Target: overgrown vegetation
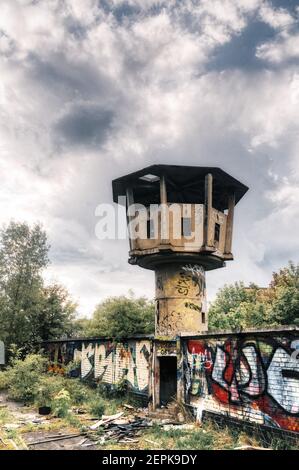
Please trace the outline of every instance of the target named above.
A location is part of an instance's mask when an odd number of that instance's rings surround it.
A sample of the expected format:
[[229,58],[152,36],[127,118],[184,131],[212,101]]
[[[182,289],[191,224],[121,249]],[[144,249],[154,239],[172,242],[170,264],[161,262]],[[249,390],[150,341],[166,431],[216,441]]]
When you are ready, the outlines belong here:
[[24,359],[17,359],[4,371],[0,372],[0,391],[6,391],[10,399],[38,407],[51,407],[54,416],[63,417],[67,416],[72,407],[83,407],[96,417],[101,417],[104,413],[107,407],[114,412],[115,406],[121,404],[121,398],[126,396],[127,392],[126,384],[122,381],[115,385],[113,389],[108,389],[102,385],[95,387],[91,387],[83,383],[78,379],[47,371],[47,359],[41,355],[35,354],[30,354]]
[[294,324],[299,326],[299,264],[295,265],[291,261],[287,267],[280,269],[278,273],[273,273],[272,279],[268,288],[262,289],[252,283],[247,289],[243,283],[236,283],[232,285],[225,285],[218,293],[216,299],[212,304],[209,310],[209,329],[244,329],[249,327],[253,327],[257,328],[266,326],[268,327]]
[[41,356],[37,355],[28,355],[24,361],[19,359],[15,360],[12,365],[5,371],[0,373],[0,387],[4,385],[8,391],[9,397],[17,401],[21,401],[25,403],[32,403],[36,400],[39,393],[39,386],[43,372],[45,372],[47,360]]
[[59,416],[66,413],[71,406],[80,405],[89,400],[92,394],[92,390],[88,386],[83,384],[77,379],[69,379],[66,377],[47,372],[47,359],[40,355],[36,354],[30,354],[24,360],[20,359],[14,360],[12,365],[4,371],[0,372],[0,390],[6,390],[9,398],[22,402],[28,405],[33,403],[37,406],[50,406],[53,410]]

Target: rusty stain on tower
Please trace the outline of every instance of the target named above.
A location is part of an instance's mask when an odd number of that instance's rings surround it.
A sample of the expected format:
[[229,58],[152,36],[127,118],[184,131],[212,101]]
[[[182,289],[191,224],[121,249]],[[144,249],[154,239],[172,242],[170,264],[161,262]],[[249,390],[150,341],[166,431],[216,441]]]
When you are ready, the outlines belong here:
[[[129,262],[154,271],[156,287],[156,312],[155,331],[156,337],[162,336],[169,339],[173,339],[182,332],[202,333],[208,329],[208,322],[206,304],[206,292],[205,271],[223,267],[226,261],[232,260],[232,242],[234,207],[246,192],[248,188],[219,168],[165,165],[154,165],[113,180],[113,200],[119,203],[119,197],[126,196],[130,243]],[[139,236],[133,237],[134,223],[136,218]]]

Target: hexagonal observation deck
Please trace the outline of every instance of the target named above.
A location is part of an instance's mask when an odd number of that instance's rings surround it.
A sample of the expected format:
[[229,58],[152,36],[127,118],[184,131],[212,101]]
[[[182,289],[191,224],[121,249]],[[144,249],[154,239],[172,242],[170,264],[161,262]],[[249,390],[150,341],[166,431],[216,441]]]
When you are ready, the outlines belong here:
[[120,203],[120,197],[125,197],[130,241],[129,263],[138,265],[144,268],[155,270],[156,276],[156,299],[157,303],[156,322],[156,333],[172,336],[182,331],[202,331],[207,329],[207,319],[204,311],[205,279],[204,272],[224,266],[225,261],[233,259],[232,250],[232,242],[234,207],[248,190],[246,186],[219,168],[208,167],[166,165],[152,165],[141,170],[116,179],[112,182],[113,190],[113,201]]

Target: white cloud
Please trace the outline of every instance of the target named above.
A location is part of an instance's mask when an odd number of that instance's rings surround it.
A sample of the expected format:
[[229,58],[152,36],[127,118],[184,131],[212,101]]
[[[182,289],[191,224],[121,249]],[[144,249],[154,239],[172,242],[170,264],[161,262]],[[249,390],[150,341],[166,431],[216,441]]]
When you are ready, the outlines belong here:
[[[47,275],[65,283],[80,304],[80,311],[86,313],[102,298],[123,293],[132,288],[139,294],[153,295],[153,273],[127,265],[127,241],[101,242],[95,238],[94,231],[97,220],[93,212],[99,203],[111,201],[111,179],[154,163],[194,164],[219,166],[251,186],[251,192],[236,208],[235,260],[225,269],[208,274],[210,298],[222,283],[240,279],[266,284],[271,274],[271,250],[281,254],[279,260],[283,265],[297,243],[293,236],[287,253],[281,251],[289,218],[297,217],[297,209],[293,203],[298,179],[298,72],[292,64],[268,70],[261,65],[259,69],[243,69],[209,70],[207,66],[215,49],[225,45],[242,33],[256,14],[278,31],[276,38],[260,46],[257,52],[260,59],[266,59],[273,47],[280,47],[278,64],[291,55],[287,47],[280,49],[291,33],[278,30],[287,22],[287,11],[270,9],[269,3],[251,0],[199,1],[112,1],[102,10],[94,0],[49,0],[37,3],[18,0],[1,0],[0,31],[0,172],[1,176],[0,221],[7,223],[10,218],[32,222],[39,219],[47,230],[51,244],[52,265]],[[122,8],[125,15],[127,2],[133,9],[124,21],[119,19],[113,8]],[[281,219],[284,236],[273,238]],[[285,197],[288,202],[285,214],[282,201]],[[263,231],[267,232],[267,244],[262,238]],[[293,174],[292,182],[283,178]]]
[[257,47],[256,56],[260,59],[267,61],[274,64],[279,64],[294,59],[298,59],[299,55],[299,45],[298,22],[298,12],[295,16],[289,12],[286,8],[274,8],[270,3],[266,2],[261,7],[259,11],[260,19],[267,24],[278,31],[278,34],[271,40],[261,44]]
[[261,7],[259,11],[260,19],[267,24],[276,29],[285,28],[291,26],[295,23],[295,19],[286,8],[274,8],[269,2],[265,2]]
[[299,59],[299,34],[292,34],[284,30],[275,40],[265,43],[259,46],[256,54],[258,58],[262,59],[275,64],[279,64],[287,61],[291,59]]

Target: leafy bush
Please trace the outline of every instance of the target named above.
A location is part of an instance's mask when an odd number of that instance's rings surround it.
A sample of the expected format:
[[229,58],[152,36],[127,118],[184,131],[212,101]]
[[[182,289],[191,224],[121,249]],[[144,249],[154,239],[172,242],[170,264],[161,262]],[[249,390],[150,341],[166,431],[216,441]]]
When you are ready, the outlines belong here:
[[81,365],[81,361],[79,360],[75,361],[71,361],[66,365],[64,367],[64,371],[67,376],[73,378],[79,378],[80,376]]
[[73,404],[80,405],[84,403],[90,399],[91,395],[91,391],[87,386],[83,384],[77,379],[71,379],[65,378],[64,381],[64,386],[65,388],[69,393],[71,397]]
[[[47,359],[42,356],[36,354],[34,355],[29,355],[23,360],[18,359],[13,361],[13,366],[9,367],[6,371],[0,373],[0,390],[8,390],[9,397],[15,400],[27,403],[34,403],[37,407],[46,406],[51,407],[54,415],[58,417],[68,417],[71,406],[86,404],[93,415],[100,416],[103,414],[105,407],[105,402],[98,392],[93,390],[78,379],[72,379],[56,374],[46,372]],[[118,396],[121,392],[123,386],[120,384],[115,387],[113,394]]]
[[22,401],[26,403],[32,403],[37,395],[41,374],[45,371],[47,360],[41,356],[36,354],[29,355],[23,360],[18,359],[14,361],[13,366],[8,369],[5,373],[7,376],[7,384],[9,397],[17,401]]
[[109,384],[103,383],[99,382],[97,386],[97,394],[102,397],[106,398],[112,395],[111,385]]
[[101,418],[105,410],[105,404],[104,400],[100,397],[96,397],[98,398],[95,398],[89,402],[89,410],[92,415],[97,417]]
[[114,395],[117,397],[121,397],[127,394],[128,388],[127,382],[125,379],[121,379],[120,381],[116,383],[114,390]]
[[64,384],[65,380],[59,376],[54,376],[45,374],[40,377],[36,395],[34,400],[37,406],[51,406],[54,398],[59,392],[60,390],[64,388]]
[[120,381],[115,384],[111,385],[112,384],[99,383],[97,387],[97,392],[99,396],[106,398],[118,398],[122,397],[126,395],[128,390],[127,382],[125,379],[121,379]]
[[54,397],[53,402],[53,412],[54,416],[62,418],[67,416],[69,413],[71,405],[71,398],[69,392],[65,389],[63,389]]
[[18,359],[22,359],[23,356],[24,358],[24,347],[19,347],[15,344],[13,343],[9,345],[7,349],[7,354],[8,364],[11,365]]
[[0,372],[0,391],[3,390],[7,390],[9,385],[9,375],[7,371],[4,371]]

